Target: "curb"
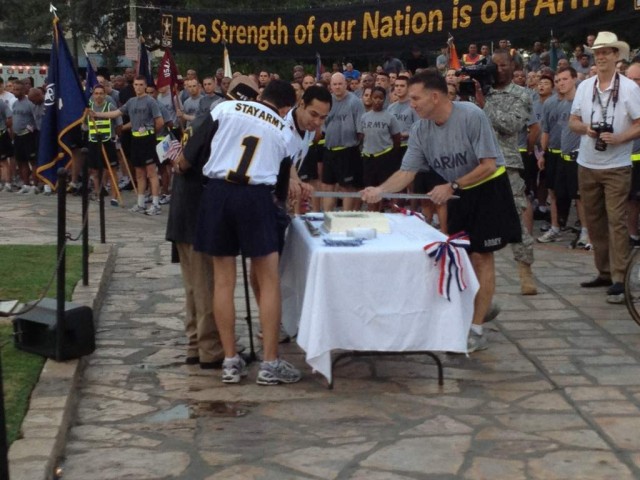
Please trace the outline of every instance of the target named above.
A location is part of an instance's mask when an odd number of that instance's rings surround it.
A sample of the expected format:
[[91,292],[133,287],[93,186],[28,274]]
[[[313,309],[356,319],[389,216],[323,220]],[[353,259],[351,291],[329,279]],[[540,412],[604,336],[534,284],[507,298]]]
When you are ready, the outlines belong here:
[[[63,362],[47,359],[45,363],[39,379],[31,395],[28,410],[21,427],[21,437],[12,444],[8,452],[10,478],[18,480],[52,480],[57,478],[55,468],[65,446],[67,434],[77,402],[77,384],[86,361],[82,358]],[[111,244],[99,244],[93,246],[93,251],[89,257],[89,286],[83,286],[81,281],[76,285],[71,301],[93,308],[94,323],[102,305],[115,265],[116,247]]]

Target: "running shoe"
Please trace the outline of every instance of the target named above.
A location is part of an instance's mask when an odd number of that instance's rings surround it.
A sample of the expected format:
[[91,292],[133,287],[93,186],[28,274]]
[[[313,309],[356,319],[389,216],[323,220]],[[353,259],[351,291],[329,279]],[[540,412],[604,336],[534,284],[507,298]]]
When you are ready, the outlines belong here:
[[262,362],[258,374],[256,381],[257,385],[276,385],[282,383],[295,383],[301,380],[302,376],[301,372],[288,362],[278,359],[273,362]]

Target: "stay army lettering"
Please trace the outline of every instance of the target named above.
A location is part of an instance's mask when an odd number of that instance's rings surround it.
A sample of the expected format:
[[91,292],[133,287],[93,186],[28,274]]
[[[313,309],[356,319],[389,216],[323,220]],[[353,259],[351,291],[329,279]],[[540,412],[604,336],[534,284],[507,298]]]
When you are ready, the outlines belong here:
[[235,110],[244,114],[251,115],[272,125],[278,128],[282,131],[285,127],[285,125],[278,117],[267,112],[255,106],[248,104],[239,103],[235,105]]
[[434,169],[439,170],[455,169],[459,167],[468,165],[468,161],[467,156],[468,152],[463,152],[459,153],[454,153],[449,156],[443,156],[431,158],[427,158],[428,164],[434,168]]

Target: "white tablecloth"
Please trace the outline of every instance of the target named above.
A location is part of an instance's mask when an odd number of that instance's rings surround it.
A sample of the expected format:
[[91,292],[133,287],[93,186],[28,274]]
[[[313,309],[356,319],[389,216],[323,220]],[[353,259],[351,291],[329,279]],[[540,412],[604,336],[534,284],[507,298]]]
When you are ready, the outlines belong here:
[[466,252],[461,251],[464,279],[468,288],[460,293],[454,280],[451,287],[451,302],[439,295],[437,289],[438,270],[422,248],[430,242],[446,240],[446,236],[418,219],[400,214],[388,214],[392,234],[383,234],[359,247],[326,247],[320,237],[312,237],[302,219],[295,218],[289,228],[281,261],[281,277],[284,328],[291,334],[298,332],[297,343],[305,350],[307,363],[331,382],[331,351],[335,349],[385,351],[407,351],[416,350],[466,352],[468,333],[472,319],[474,298],[478,288],[478,283]]

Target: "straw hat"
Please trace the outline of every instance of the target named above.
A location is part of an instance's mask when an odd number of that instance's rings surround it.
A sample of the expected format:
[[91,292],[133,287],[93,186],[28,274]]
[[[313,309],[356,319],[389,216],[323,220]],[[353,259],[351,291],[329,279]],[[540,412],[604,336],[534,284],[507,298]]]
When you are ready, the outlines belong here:
[[602,31],[604,32],[599,32],[597,36],[591,49],[595,51],[602,48],[614,48],[618,50],[618,60],[628,60],[630,48],[628,43],[621,41],[619,41],[617,36],[613,32]]

